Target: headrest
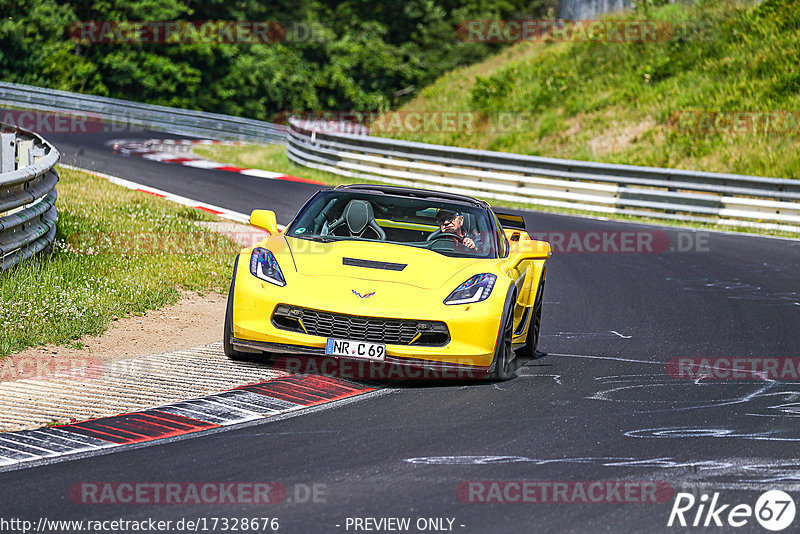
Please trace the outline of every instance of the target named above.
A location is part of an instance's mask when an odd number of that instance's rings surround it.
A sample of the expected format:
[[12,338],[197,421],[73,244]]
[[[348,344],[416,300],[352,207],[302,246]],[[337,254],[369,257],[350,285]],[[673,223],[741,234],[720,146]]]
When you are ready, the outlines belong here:
[[344,210],[344,216],[350,233],[354,235],[360,235],[366,227],[370,221],[374,219],[374,214],[372,206],[369,202],[362,200],[351,200],[346,206]]
[[466,233],[471,233],[476,230],[475,226],[475,219],[473,214],[467,212],[462,214],[464,218],[462,227]]

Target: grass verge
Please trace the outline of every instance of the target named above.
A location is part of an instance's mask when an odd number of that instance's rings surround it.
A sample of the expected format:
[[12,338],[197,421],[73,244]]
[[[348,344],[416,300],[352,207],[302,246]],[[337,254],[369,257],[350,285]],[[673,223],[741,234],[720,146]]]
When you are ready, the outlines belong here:
[[230,281],[230,265],[239,248],[227,238],[195,225],[197,220],[215,220],[211,215],[137,192],[125,189],[85,173],[61,168],[59,172],[58,231],[52,255],[38,257],[0,274],[0,357],[33,346],[49,343],[65,344],[86,335],[96,335],[105,331],[112,320],[128,315],[136,315],[177,302],[182,291],[226,292]]

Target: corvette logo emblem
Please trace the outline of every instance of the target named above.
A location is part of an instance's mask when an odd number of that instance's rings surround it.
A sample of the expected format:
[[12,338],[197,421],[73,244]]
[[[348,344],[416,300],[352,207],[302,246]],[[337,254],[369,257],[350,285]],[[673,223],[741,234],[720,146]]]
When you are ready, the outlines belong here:
[[358,292],[355,290],[351,290],[353,294],[354,294],[363,300],[363,299],[368,298],[374,295],[375,295],[375,292],[374,291],[369,293],[363,294],[363,295]]

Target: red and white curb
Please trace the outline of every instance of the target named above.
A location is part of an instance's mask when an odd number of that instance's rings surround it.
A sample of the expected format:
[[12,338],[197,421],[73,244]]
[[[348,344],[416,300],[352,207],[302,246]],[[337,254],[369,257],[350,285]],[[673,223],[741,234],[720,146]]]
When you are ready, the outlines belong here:
[[222,349],[222,341],[211,344],[159,354],[152,354],[106,362],[89,354],[70,357],[52,356],[44,353],[12,357],[1,362],[4,381],[0,382],[0,432],[26,430],[52,425],[105,417],[127,412],[150,409],[156,406],[221,392],[246,384],[259,382],[290,375],[290,371],[253,362],[235,362],[226,357]]
[[[139,157],[164,163],[178,164],[190,167],[231,172],[262,178],[307,183],[318,185],[325,185],[321,182],[276,172],[268,171],[260,169],[244,168],[234,165],[217,162],[200,157],[192,153],[192,148],[196,145],[204,145],[217,144],[239,146],[244,143],[208,140],[137,139],[129,140],[122,139],[108,142],[114,151],[126,156]],[[181,152],[186,152],[187,156],[177,155]]]
[[[66,169],[82,172],[108,181],[126,188],[158,197],[186,206],[201,210],[223,218],[246,224],[249,224],[249,215],[218,206],[202,202],[155,188],[143,185],[111,175],[69,165],[62,164],[58,165]],[[284,226],[279,224],[278,228],[282,230]]]
[[374,391],[378,389],[343,379],[323,376],[295,374],[246,385],[211,395],[159,406],[145,410],[83,421],[65,425],[13,432],[0,433],[0,471],[14,468],[32,462],[186,435],[251,421],[328,403]]

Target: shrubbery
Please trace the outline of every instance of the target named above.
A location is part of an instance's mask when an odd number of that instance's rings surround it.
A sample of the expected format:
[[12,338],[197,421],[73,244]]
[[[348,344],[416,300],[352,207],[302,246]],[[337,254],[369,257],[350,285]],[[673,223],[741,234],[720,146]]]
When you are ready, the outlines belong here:
[[[199,2],[184,0],[142,0],[93,2],[42,0],[0,0],[0,80],[268,120],[287,110],[384,110],[411,97],[421,88],[449,69],[483,59],[502,44],[461,42],[456,35],[457,24],[466,19],[533,18],[551,15],[558,0],[487,0],[479,2],[436,0],[349,0],[342,2],[330,0]],[[70,24],[89,21],[275,21],[289,32],[275,43],[205,43],[143,44],[75,43],[69,39]]]

